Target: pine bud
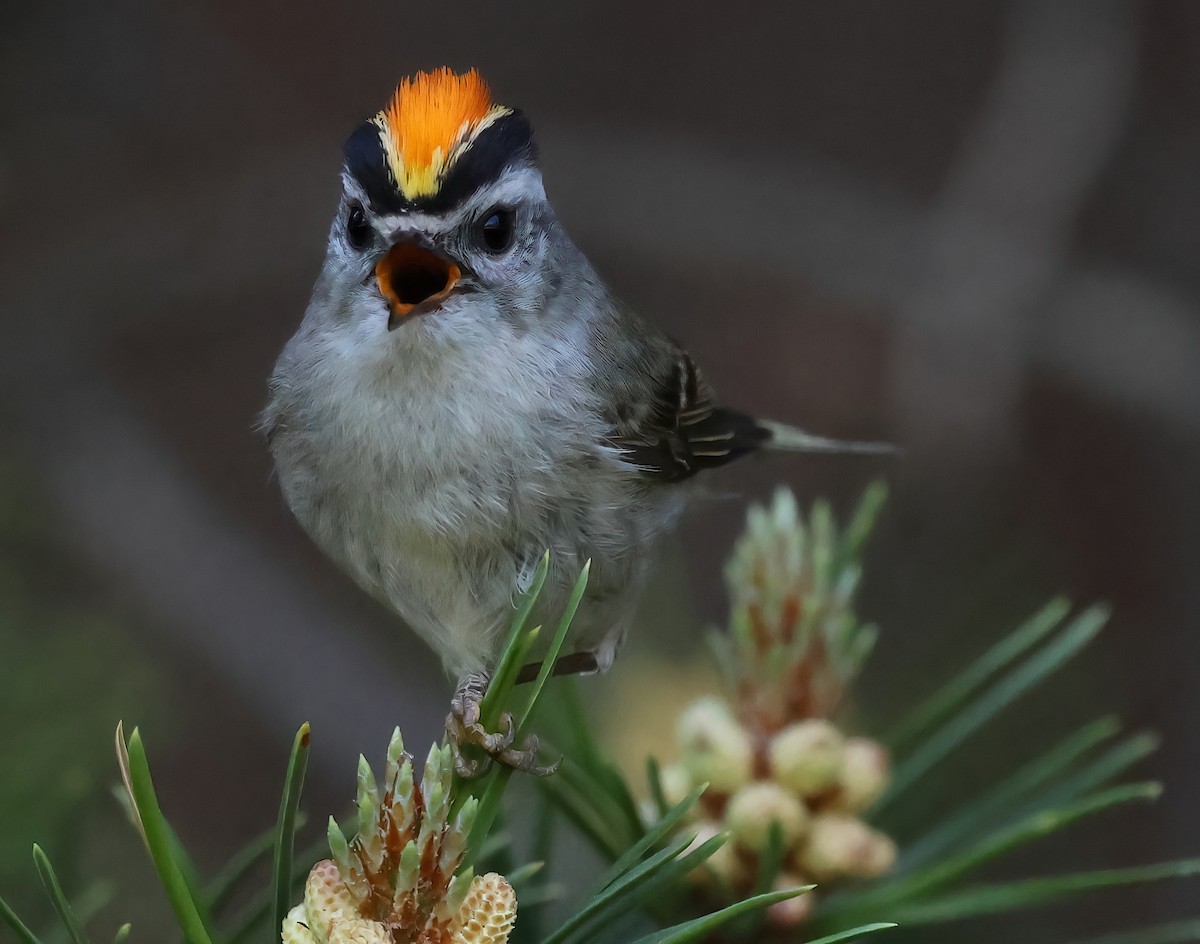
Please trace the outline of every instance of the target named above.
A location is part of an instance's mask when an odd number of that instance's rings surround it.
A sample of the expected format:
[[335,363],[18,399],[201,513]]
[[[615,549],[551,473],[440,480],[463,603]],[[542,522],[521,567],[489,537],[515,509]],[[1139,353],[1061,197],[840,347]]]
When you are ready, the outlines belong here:
[[488,873],[474,878],[455,919],[451,944],[506,944],[515,924],[517,904],[515,892],[507,880],[496,873]]
[[[700,867],[693,871],[692,878],[700,884],[710,884],[714,882],[728,888],[738,888],[748,880],[749,875],[745,864],[738,855],[731,842],[727,841],[710,856]],[[722,833],[722,828],[712,820],[701,820],[691,828],[695,834],[691,843],[682,854],[687,855]]]
[[778,782],[804,796],[813,796],[826,790],[837,782],[842,769],[845,740],[836,727],[826,720],[813,719],[795,723],[782,730],[771,742],[769,752],[772,774]]
[[889,759],[886,749],[878,742],[865,738],[851,738],[846,741],[839,784],[840,789],[835,802],[837,808],[852,813],[858,813],[870,807],[885,791],[890,780]]
[[749,736],[720,700],[712,698],[704,698],[692,704],[684,713],[679,722],[678,737],[683,757],[682,762],[694,783],[708,782],[716,792],[729,793],[749,781],[752,772],[753,746]]
[[668,807],[676,806],[685,800],[697,785],[688,770],[681,764],[671,764],[661,769],[659,776],[663,797]]
[[[803,924],[811,915],[817,902],[813,892],[809,891],[784,901],[775,903],[768,908],[767,913],[768,920],[773,926],[783,929],[791,929]],[[782,891],[792,889],[809,884],[794,873],[781,873],[775,880],[773,891]]]
[[754,851],[761,851],[767,848],[773,824],[778,824],[784,849],[790,849],[804,834],[809,824],[809,813],[803,802],[791,792],[771,781],[760,781],[745,786],[732,796],[726,810],[726,822],[733,836],[740,844]]
[[862,870],[859,874],[864,878],[874,878],[882,876],[891,871],[895,864],[898,852],[895,842],[889,837],[877,831],[872,831],[872,842],[870,852],[865,861]]
[[798,868],[818,881],[828,881],[851,877],[873,877],[884,873],[894,864],[895,848],[890,839],[875,831],[855,817],[838,813],[825,813],[814,816],[807,840],[795,860]]

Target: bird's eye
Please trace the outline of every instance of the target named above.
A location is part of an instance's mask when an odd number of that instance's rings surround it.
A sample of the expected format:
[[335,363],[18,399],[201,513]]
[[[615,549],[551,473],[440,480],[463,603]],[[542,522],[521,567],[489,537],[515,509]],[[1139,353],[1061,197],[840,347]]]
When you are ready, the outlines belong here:
[[502,254],[512,245],[514,224],[514,215],[513,210],[497,207],[490,210],[483,216],[479,225],[479,234],[482,245],[490,254]]
[[354,204],[349,211],[346,223],[346,234],[350,246],[357,251],[362,251],[369,247],[374,237],[374,230],[368,222],[363,208],[358,204]]

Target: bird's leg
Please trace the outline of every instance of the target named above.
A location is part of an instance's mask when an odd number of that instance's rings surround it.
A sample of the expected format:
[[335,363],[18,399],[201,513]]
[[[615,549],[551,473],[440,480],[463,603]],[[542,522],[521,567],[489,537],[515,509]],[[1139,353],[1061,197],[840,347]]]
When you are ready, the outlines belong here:
[[[544,766],[537,763],[539,745],[537,737],[531,734],[521,745],[514,746],[517,726],[510,712],[504,712],[499,719],[500,729],[495,732],[488,732],[481,721],[481,704],[490,682],[489,675],[479,672],[469,675],[460,683],[452,699],[450,712],[446,721],[446,731],[454,752],[455,769],[461,777],[475,779],[485,774],[494,762],[538,776],[548,776],[557,770],[559,762]],[[468,751],[483,755],[474,757],[468,756]]]
[[[595,673],[598,669],[598,661],[594,652],[578,652],[559,657],[556,661],[552,671],[552,676],[557,677]],[[524,665],[519,671],[516,682],[519,685],[534,681],[538,676],[543,666],[541,662]]]

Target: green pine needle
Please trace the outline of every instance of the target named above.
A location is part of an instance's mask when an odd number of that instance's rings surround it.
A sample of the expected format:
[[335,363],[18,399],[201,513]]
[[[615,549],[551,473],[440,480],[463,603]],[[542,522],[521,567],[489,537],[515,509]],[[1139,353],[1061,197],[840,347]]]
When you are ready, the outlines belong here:
[[834,571],[838,572],[848,566],[856,566],[862,557],[865,544],[873,529],[879,514],[887,498],[888,490],[886,483],[877,480],[868,487],[853,514],[851,519],[844,529],[837,550]]
[[[232,926],[221,944],[240,944],[250,938],[259,927],[266,924],[269,916],[274,910],[274,887],[268,884],[239,909],[232,922]],[[311,845],[295,858],[291,881],[293,887],[303,882],[310,871],[312,864],[321,859],[329,857],[330,850],[327,838],[322,838]],[[275,830],[274,826],[271,831],[271,845],[267,851],[273,852]]]
[[[519,673],[536,641],[540,627],[525,631],[525,626],[544,585],[551,564],[548,551],[541,560],[511,627],[507,644],[481,705],[481,722],[490,730],[495,729],[512,694]],[[456,812],[468,796],[479,797],[479,809],[467,841],[467,851],[459,871],[473,866],[499,812],[503,796],[512,775],[512,768],[498,766],[479,781],[471,783],[455,775],[455,798],[453,807]],[[591,565],[589,560],[584,567],[576,583],[545,656],[518,724],[518,740],[527,732],[586,590]]]
[[840,942],[849,940],[867,933],[895,928],[898,923],[873,923],[833,934],[807,942],[807,944],[836,944]]
[[1119,722],[1111,717],[1097,720],[1074,733],[1045,754],[1028,763],[987,791],[969,801],[958,810],[924,831],[921,836],[903,849],[897,871],[908,872],[948,851],[980,838],[1035,803],[1042,807],[1052,806],[1054,798],[1045,792],[1051,784],[1090,750],[1119,732]]
[[[780,825],[777,821],[771,823],[765,847],[758,856],[757,871],[750,897],[759,897],[776,890],[777,882],[787,857],[787,850]],[[765,922],[765,911],[755,909],[731,926],[732,937],[741,940],[754,940]]]
[[273,850],[273,887],[275,927],[282,927],[283,921],[291,907],[291,879],[293,867],[294,843],[298,807],[303,787],[311,738],[310,725],[305,721],[296,733],[288,763],[281,800]]
[[686,798],[670,810],[636,843],[630,847],[617,859],[600,881],[595,894],[599,893],[610,886],[651,851],[657,848],[669,838],[684,821],[708,786],[707,784],[700,784]]
[[904,888],[901,897],[906,898],[942,888],[986,863],[1029,843],[1053,834],[1081,820],[1131,802],[1152,801],[1161,795],[1161,785],[1148,782],[1114,787],[1091,796],[1057,808],[1039,811],[1013,826],[999,830],[970,850],[940,863],[911,878],[896,883]]
[[543,871],[545,863],[538,861],[534,861],[509,872],[506,876],[509,883],[519,890],[523,886],[528,883]]
[[[239,888],[258,864],[266,857],[273,853],[278,831],[278,823],[253,839],[234,854],[211,881],[204,888],[204,898],[210,911],[216,911],[222,907]],[[303,814],[298,813],[296,819],[296,829],[302,827],[306,819]]]
[[1153,927],[1113,933],[1083,941],[1076,941],[1071,944],[1185,944],[1189,942],[1200,941],[1200,919],[1190,919],[1182,921],[1159,925]]
[[[213,944],[213,938],[201,916],[200,910],[178,861],[172,832],[158,804],[140,732],[135,728],[125,746],[130,790],[149,851],[178,922],[186,944]],[[118,727],[118,738],[124,740],[121,731]]]
[[1140,783],[1115,787],[1060,807],[1042,810],[1013,825],[1002,828],[967,850],[911,875],[894,877],[860,892],[850,892],[837,897],[821,914],[821,924],[852,919],[868,911],[877,912],[883,907],[893,911],[899,906],[921,901],[941,893],[982,866],[1034,841],[1047,837],[1081,820],[1127,803],[1157,799],[1162,789],[1157,783]]
[[529,590],[524,595],[510,629],[509,636],[487,690],[481,702],[481,721],[488,730],[495,730],[523,664],[523,654],[528,648],[525,626],[546,581],[550,565],[550,553],[545,551],[534,573]]
[[587,769],[567,757],[555,778],[551,778],[541,785],[547,788],[551,796],[561,796],[564,791],[570,791],[599,817],[608,836],[608,843],[620,851],[637,842],[644,834],[645,830],[627,785],[619,772],[607,764],[599,769]]
[[882,740],[896,756],[906,754],[925,739],[932,730],[954,716],[988,681],[1035,647],[1064,620],[1070,610],[1070,601],[1056,597],[1027,621],[988,650],[967,668],[916,708]]
[[[588,808],[588,818],[599,819],[603,833],[596,844],[610,860],[618,858],[623,849],[636,842],[645,834],[645,827],[633,792],[621,771],[606,755],[596,742],[577,685],[570,679],[564,679],[558,690],[557,703],[560,725],[566,743],[559,745],[567,759],[556,778],[550,778],[540,783],[551,799],[571,801]],[[576,814],[583,812],[577,804]]]
[[520,741],[528,731],[541,695],[552,674],[567,635],[587,588],[591,567],[591,561],[587,560],[577,580],[567,604],[562,614],[556,633],[544,658],[537,676],[532,685],[527,705],[517,730],[517,740]]
[[[690,944],[704,940],[707,936],[731,920],[758,909],[762,909],[809,891],[814,885],[796,889],[777,892],[744,900],[712,914],[655,933],[637,940],[633,944]],[[877,931],[897,927],[895,923],[878,923],[861,926],[840,932],[809,942],[809,944],[834,944]]]
[[16,936],[21,944],[42,944],[35,934],[25,925],[7,902],[0,896],[0,920],[10,928]]
[[667,815],[670,809],[670,805],[666,799],[661,776],[661,766],[656,757],[650,756],[646,760],[647,772],[647,780],[651,798],[658,816],[663,817]]
[[615,861],[621,857],[630,846],[631,841],[613,814],[613,802],[600,785],[580,769],[568,756],[554,777],[548,778],[538,784],[545,797],[556,806],[607,859]]
[[[642,886],[653,878],[673,861],[678,859],[691,843],[691,839],[684,839],[652,856],[626,871],[590,900],[583,908],[566,920],[560,928],[544,939],[543,944],[561,944],[573,940],[587,940],[580,937],[581,931],[591,925],[596,927],[628,910],[630,901]],[[717,837],[721,841],[712,841],[710,855],[723,844],[724,838]]]
[[[955,701],[956,711],[953,717],[927,735],[896,768],[889,790],[874,811],[877,816],[914,786],[932,769],[986,724],[1038,684],[1044,681],[1076,655],[1095,637],[1108,619],[1108,611],[1106,607],[1093,606],[1077,617],[1043,647],[976,697]],[[1043,626],[1058,624],[1057,611],[1051,603],[1042,616],[1013,635],[1030,636],[1031,625],[1041,634],[1050,631]]]
[[1094,891],[1200,875],[1200,858],[1145,866],[1079,873],[979,886],[897,908],[891,912],[898,921],[907,926],[948,922],[1030,908],[1051,903],[1076,895]]
[[59,880],[48,858],[38,844],[33,845],[33,860],[43,886],[64,928],[73,944],[87,944],[87,939],[79,922],[61,887]]
[[1061,802],[1076,798],[1109,783],[1128,769],[1156,751],[1160,742],[1157,735],[1150,733],[1140,733],[1120,742],[1057,786],[1049,794],[1050,802]]

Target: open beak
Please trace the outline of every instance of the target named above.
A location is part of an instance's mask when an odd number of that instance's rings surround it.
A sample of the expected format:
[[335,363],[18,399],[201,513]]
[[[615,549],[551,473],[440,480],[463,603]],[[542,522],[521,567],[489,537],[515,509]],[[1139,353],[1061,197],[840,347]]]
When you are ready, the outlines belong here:
[[428,311],[446,298],[461,278],[461,271],[458,266],[439,254],[410,242],[399,242],[375,266],[375,275],[380,290],[392,309],[388,324],[389,331],[393,329],[410,314]]

